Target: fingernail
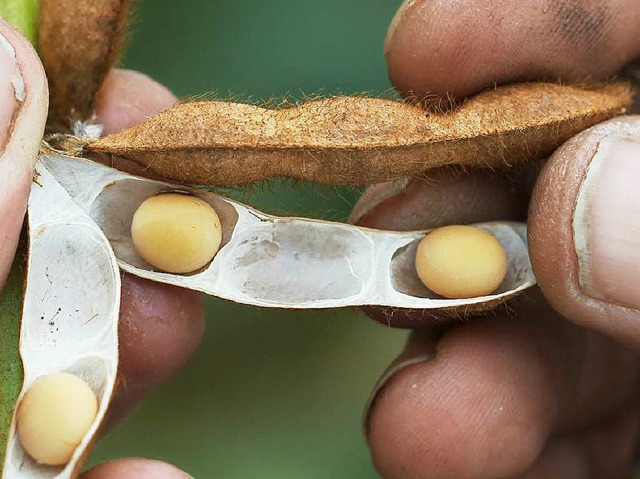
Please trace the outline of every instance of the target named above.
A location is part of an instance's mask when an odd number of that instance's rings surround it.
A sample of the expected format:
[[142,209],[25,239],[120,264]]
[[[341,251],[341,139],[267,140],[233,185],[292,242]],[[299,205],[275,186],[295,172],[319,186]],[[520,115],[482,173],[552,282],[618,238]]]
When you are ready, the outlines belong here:
[[24,100],[24,85],[20,73],[18,69],[15,51],[9,42],[0,33],[0,97],[2,100],[0,103],[0,153],[4,150],[15,112],[18,106],[18,102]]
[[577,198],[573,222],[575,246],[578,258],[580,285],[584,292],[592,297],[621,306],[640,309],[640,139],[626,136],[611,136],[600,142],[588,168]]
[[354,224],[359,224],[359,222],[380,204],[406,191],[411,179],[407,177],[401,179],[378,184],[372,186],[365,191],[359,200],[349,218],[349,223]]
[[435,357],[435,336],[430,333],[423,334],[419,333],[414,333],[410,337],[404,350],[388,368],[384,372],[374,387],[372,392],[365,406],[363,418],[365,435],[369,436],[369,426],[371,413],[380,394],[396,375],[402,371],[414,365],[430,361]]
[[414,357],[400,362],[394,363],[391,367],[386,370],[375,386],[365,406],[364,419],[364,426],[366,434],[368,435],[368,428],[371,412],[380,393],[385,387],[389,383],[390,379],[403,370],[413,365],[428,361],[432,359],[433,355],[425,355],[423,356]]
[[403,2],[397,11],[389,26],[385,40],[384,47],[384,52],[385,58],[389,52],[397,26],[400,24],[407,10],[417,2],[417,0],[404,0]]

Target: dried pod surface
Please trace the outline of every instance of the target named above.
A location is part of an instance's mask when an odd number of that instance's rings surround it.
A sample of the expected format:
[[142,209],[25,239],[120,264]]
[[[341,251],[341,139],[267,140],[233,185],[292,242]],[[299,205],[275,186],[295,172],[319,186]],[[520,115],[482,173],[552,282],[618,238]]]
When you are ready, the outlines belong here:
[[58,466],[48,466],[40,464],[27,454],[19,438],[15,414],[12,422],[2,476],[5,479],[71,478],[76,476],[100,423],[103,419],[113,391],[118,363],[117,323],[120,300],[120,273],[111,249],[104,235],[91,219],[73,202],[65,191],[41,165],[37,165],[36,181],[33,185],[29,202],[29,255],[27,265],[27,284],[24,297],[22,323],[20,331],[20,351],[24,372],[24,380],[17,407],[18,412],[26,394],[39,378],[51,374],[68,373],[80,378],[90,387],[98,402],[98,411],[88,430],[66,464]]
[[136,209],[147,199],[165,191],[175,191],[176,186],[129,175],[93,162],[51,154],[40,158],[40,162],[105,233],[123,270],[148,279],[200,291],[241,303],[265,307],[307,309],[374,305],[422,309],[459,308],[463,311],[471,305],[494,305],[535,284],[527,249],[525,225],[513,223],[489,223],[477,226],[491,232],[501,244],[508,256],[509,266],[505,279],[495,292],[486,296],[463,299],[445,299],[426,288],[418,278],[415,267],[416,247],[426,232],[393,232],[367,229],[345,224],[299,218],[280,218],[271,216],[216,194],[195,190],[184,190],[210,204],[218,213],[222,228],[222,246],[208,266],[192,274],[179,275],[160,272],[144,261],[135,250],[131,236],[131,223]]
[[632,99],[628,84],[612,84],[600,87],[585,88],[545,83],[525,83],[501,87],[477,95],[450,112],[427,113],[420,108],[391,100],[351,97],[337,97],[309,102],[292,108],[271,110],[249,105],[217,101],[180,104],[126,131],[88,142],[86,151],[120,156],[136,161],[162,177],[182,183],[224,185],[241,184],[278,176],[290,177],[331,185],[362,185],[390,180],[447,164],[502,167],[518,162],[545,157],[567,139],[590,126],[625,112]]
[[102,84],[105,77],[118,58],[121,50],[128,17],[130,0],[42,0],[39,30],[39,40],[41,57],[49,80],[50,94],[50,127],[55,131],[66,131],[75,121],[88,119],[92,113],[96,95]]

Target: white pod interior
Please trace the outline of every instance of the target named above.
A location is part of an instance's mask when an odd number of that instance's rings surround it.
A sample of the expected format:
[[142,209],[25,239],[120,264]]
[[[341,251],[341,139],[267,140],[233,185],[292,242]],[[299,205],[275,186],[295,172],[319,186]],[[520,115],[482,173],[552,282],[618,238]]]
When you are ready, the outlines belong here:
[[[70,197],[90,216],[106,235],[123,270],[145,278],[203,292],[240,303],[266,307],[305,309],[316,308],[331,308],[370,305],[417,309],[435,309],[486,303],[495,304],[535,284],[526,244],[526,228],[524,224],[499,222],[476,225],[489,231],[502,243],[508,256],[509,265],[506,279],[493,295],[464,299],[445,299],[428,290],[418,279],[414,266],[415,248],[426,232],[393,232],[369,229],[341,223],[299,218],[280,218],[265,214],[245,205],[213,193],[133,176],[91,161],[51,154],[41,157],[40,162],[68,192]],[[186,275],[178,275],[156,271],[137,254],[133,246],[130,230],[133,214],[144,200],[158,193],[177,190],[188,192],[205,200],[217,210],[223,227],[222,247],[209,265],[200,271]]]
[[29,254],[27,268],[27,279],[20,336],[20,351],[24,372],[24,383],[18,400],[17,411],[23,397],[37,378],[50,373],[67,372],[77,375],[89,384],[98,399],[99,409],[96,418],[68,464],[58,467],[40,465],[26,454],[17,436],[15,414],[11,428],[2,478],[7,479],[34,479],[51,478],[64,479],[74,477],[100,424],[103,420],[113,392],[118,364],[118,318],[120,303],[120,273],[110,245],[101,230],[74,202],[46,169],[39,163],[29,202]]

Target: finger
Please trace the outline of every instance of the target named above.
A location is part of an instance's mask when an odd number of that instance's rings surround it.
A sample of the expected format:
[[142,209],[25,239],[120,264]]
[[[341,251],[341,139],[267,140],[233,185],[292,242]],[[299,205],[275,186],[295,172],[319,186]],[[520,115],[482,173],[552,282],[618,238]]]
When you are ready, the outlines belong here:
[[[95,113],[97,122],[103,126],[103,135],[115,133],[131,127],[138,123],[143,121],[176,103],[177,99],[167,88],[143,74],[135,71],[114,69],[110,73],[105,80],[97,99]],[[135,162],[117,157],[115,158],[98,158],[98,160],[116,168],[140,176],[161,179],[147,171],[144,167]]]
[[[583,444],[575,440],[562,438],[554,441],[547,445],[531,467],[521,475],[517,479],[589,479],[596,476],[591,475],[589,463],[590,459]],[[610,479],[614,479],[613,475]]]
[[[204,318],[201,294],[191,291],[145,280],[125,274],[123,278],[123,287],[119,330],[120,350],[119,386],[111,406],[107,429],[124,418],[154,389],[178,371],[194,353],[201,341],[204,330]],[[103,124],[105,132],[113,132],[130,126],[172,105],[177,100],[167,89],[140,73],[123,70],[114,70],[107,78],[98,98],[96,112],[97,121]]]
[[45,74],[37,55],[27,40],[10,25],[0,19],[0,290],[3,288],[15,253],[22,225],[33,175],[33,167],[38,153],[46,119],[48,106],[48,92]]
[[376,185],[367,190],[356,205],[350,219],[353,223],[373,228],[406,231],[433,228],[449,224],[465,224],[496,220],[525,220],[528,199],[505,177],[488,170],[468,169],[439,168],[430,171],[420,178],[414,178]]
[[118,132],[131,127],[138,123],[171,106],[177,102],[177,98],[165,87],[142,73],[130,70],[115,69],[107,76],[97,99],[95,112],[98,122],[104,126],[103,134],[106,135]]
[[640,429],[640,419],[637,404],[633,404],[631,410],[626,410],[607,421],[591,428],[577,438],[585,449],[590,459],[589,463],[593,478],[627,478],[633,463],[636,459],[635,455]]
[[[515,477],[527,470],[541,453],[552,434],[562,434],[600,422],[634,400],[639,381],[638,360],[636,355],[603,336],[570,324],[548,309],[528,304],[517,310],[517,318],[505,316],[452,327],[444,333],[434,348],[431,338],[425,339],[423,348],[413,347],[401,357],[393,375],[381,386],[369,412],[368,438],[375,464],[384,478],[474,478]],[[430,355],[434,358],[416,364],[415,357],[428,359]]]
[[626,117],[604,123],[582,133],[559,149],[551,158],[542,172],[533,195],[529,221],[530,251],[533,266],[542,289],[549,302],[563,315],[574,322],[614,336],[620,340],[640,346],[640,286],[640,188],[640,117]]
[[204,314],[201,294],[188,290],[146,280],[125,274],[123,280],[119,328],[119,349],[120,359],[117,391],[111,403],[108,422],[104,430],[108,430],[129,415],[148,394],[175,374],[183,367],[200,345],[204,332]]
[[87,471],[80,476],[81,479],[194,479],[190,475],[166,463],[148,459],[129,458],[125,459],[114,460],[97,466]]
[[527,1],[477,0],[471,3],[448,0],[436,2],[425,0],[405,0],[390,28],[385,47],[390,77],[401,92],[423,98],[429,95],[462,97],[470,95],[494,84],[539,79],[574,81],[607,79],[640,54],[640,3],[636,0],[567,0],[557,1],[539,0]]
[[572,434],[568,437],[557,438],[550,441],[535,462],[519,479],[621,479],[628,478],[631,467],[638,434],[639,424],[637,411],[626,411],[617,416],[591,428],[584,432]]

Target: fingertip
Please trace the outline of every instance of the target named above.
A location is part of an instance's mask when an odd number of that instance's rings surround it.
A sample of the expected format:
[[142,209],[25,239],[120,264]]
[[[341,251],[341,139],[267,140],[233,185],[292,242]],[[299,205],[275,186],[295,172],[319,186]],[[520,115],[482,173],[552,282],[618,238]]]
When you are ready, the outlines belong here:
[[640,4],[635,0],[620,0],[605,3],[601,0],[550,2],[546,0],[536,0],[525,2],[507,2],[495,0],[481,0],[470,3],[451,0],[435,2],[427,0],[409,0],[404,3],[390,30],[385,47],[390,78],[403,95],[423,100],[434,96],[440,98],[469,96],[494,85],[518,81],[544,80],[555,81],[559,78],[565,81],[599,81],[607,79],[640,54],[640,35],[637,28],[637,19],[640,14]]
[[167,379],[183,366],[199,346],[204,333],[204,316],[202,294],[194,291],[148,280],[131,275],[124,275],[119,329],[121,341],[120,345],[123,362],[122,372],[132,381],[141,384],[156,384]]
[[398,26],[402,21],[405,14],[410,14],[411,7],[416,3],[416,0],[404,0],[396,12],[391,22],[387,32],[384,44],[384,55],[386,59],[392,52],[392,49],[394,45],[394,35],[396,30]]
[[[16,96],[21,104],[21,109],[30,109],[28,115],[35,117],[38,111],[37,117],[46,116],[48,105],[48,87],[44,68],[35,50],[29,41],[14,27],[0,18],[0,47],[9,55],[4,57],[4,64],[2,70],[11,69],[17,64],[17,71],[7,71],[10,75],[13,89],[12,96]],[[43,129],[38,121],[35,125],[30,125],[34,130]]]
[[12,25],[0,20],[0,217],[3,231],[0,235],[0,291],[3,287],[16,250],[33,176],[33,167],[40,148],[48,109],[48,93],[46,76],[37,54],[31,45]]
[[365,192],[356,205],[350,219],[358,225],[374,228],[402,231],[428,229],[453,224],[467,224],[498,220],[511,221],[525,220],[527,199],[514,182],[489,170],[473,169],[458,170],[451,167],[430,169],[422,178],[403,179],[373,186]]
[[540,175],[532,199],[529,224],[529,241],[532,263],[543,293],[556,310],[572,321],[615,337],[627,343],[640,344],[640,333],[637,326],[640,307],[640,292],[635,286],[640,280],[640,218],[637,214],[637,205],[640,201],[637,186],[640,182],[640,171],[637,160],[640,156],[640,117],[624,117],[600,124],[580,134],[561,147],[550,159]]
[[202,340],[204,333],[204,314],[201,293],[151,281],[125,274],[123,278],[123,288],[119,327],[119,344],[120,362],[118,374],[120,381],[120,385],[112,403],[111,425],[119,421],[134,409],[146,395],[179,371],[196,351]]
[[500,333],[500,324],[494,323],[494,328],[472,325],[452,329],[440,340],[435,358],[428,361],[412,362],[412,358],[428,357],[433,348],[427,342],[424,351],[414,350],[402,360],[406,367],[395,370],[393,375],[381,389],[370,414],[368,439],[375,465],[384,478],[452,477],[458,478],[514,477],[529,466],[541,451],[552,424],[555,412],[553,387],[547,374],[536,364],[530,364],[525,378],[520,368],[525,366],[514,359],[527,359],[531,348],[520,349],[522,340],[514,341],[508,332]]
[[110,461],[99,465],[92,468],[81,475],[81,479],[194,479],[190,475],[174,466],[161,461],[139,458],[128,458]]
[[563,438],[552,441],[545,448],[536,461],[519,479],[562,479],[566,478],[577,479],[587,479],[592,476],[590,469],[590,457],[586,450],[585,446],[578,441]]
[[98,95],[95,111],[98,122],[103,125],[105,135],[124,130],[171,106],[176,103],[177,98],[164,86],[142,73],[130,70],[114,69],[108,75]]
[[433,477],[472,478],[517,477],[532,466],[550,439],[599,424],[635,405],[638,383],[637,355],[610,339],[562,320],[537,293],[510,313],[451,327],[430,342],[429,333],[419,333],[421,341],[412,341],[376,390],[377,394],[370,402],[368,439],[376,466],[384,478]]

